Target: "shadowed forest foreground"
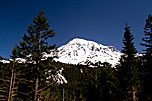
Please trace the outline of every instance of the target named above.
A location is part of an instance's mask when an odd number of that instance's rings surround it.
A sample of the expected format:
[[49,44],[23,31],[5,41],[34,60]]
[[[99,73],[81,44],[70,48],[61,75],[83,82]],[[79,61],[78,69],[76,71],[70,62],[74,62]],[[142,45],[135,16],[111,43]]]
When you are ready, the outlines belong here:
[[[0,100],[16,101],[79,101],[152,101],[152,82],[151,84],[152,76],[152,63],[151,65],[152,57],[152,17],[150,14],[147,18],[143,33],[145,33],[141,45],[145,47],[144,54],[139,55],[134,45],[134,37],[130,30],[130,28],[127,23],[124,29],[123,45],[122,52],[123,54],[120,59],[119,63],[114,67],[110,64],[106,62],[103,63],[99,62],[94,64],[88,61],[86,65],[79,65],[65,64],[53,61],[53,58],[57,57],[57,55],[48,58],[43,56],[43,53],[49,53],[53,52],[55,55],[58,51],[55,45],[48,45],[48,39],[54,37],[55,33],[53,29],[51,29],[46,17],[45,18],[44,13],[42,10],[38,15],[38,17],[35,17],[32,24],[28,26],[27,33],[22,36],[22,42],[16,43],[11,55],[10,63],[6,63],[0,62]],[[21,62],[18,58],[27,60],[25,62]],[[0,57],[0,60],[8,60],[1,57]]]

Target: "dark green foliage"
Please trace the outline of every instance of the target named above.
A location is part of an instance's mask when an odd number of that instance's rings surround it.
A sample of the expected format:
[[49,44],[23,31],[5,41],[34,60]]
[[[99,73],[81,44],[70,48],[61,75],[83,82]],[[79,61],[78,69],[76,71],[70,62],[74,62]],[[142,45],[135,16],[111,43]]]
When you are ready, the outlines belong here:
[[136,93],[137,95],[137,89],[139,86],[139,67],[137,65],[137,59],[136,54],[137,56],[137,51],[135,47],[133,42],[132,42],[134,38],[131,32],[130,31],[130,26],[129,28],[127,24],[126,25],[124,35],[123,42],[124,46],[122,52],[123,54],[120,60],[120,66],[118,66],[118,78],[120,82],[119,86],[120,90],[120,94],[122,98],[120,98],[126,100],[130,100],[132,99],[133,101],[133,96],[135,97],[137,97],[133,95],[134,92],[134,94]]
[[[95,101],[106,100],[115,100],[116,94],[117,88],[116,90],[117,81],[115,69],[111,67],[112,66],[108,63],[105,63],[100,66],[96,64],[93,66],[97,66],[94,68],[90,68],[89,66],[81,65],[76,65],[78,66],[73,65],[69,65],[63,64],[62,66],[64,69],[63,74],[66,79],[68,82],[67,84],[63,84],[60,90],[61,92],[64,87],[65,93],[65,100],[68,101],[74,100],[79,101],[90,101],[97,100]],[[84,72],[81,72],[82,71]]]
[[16,43],[14,48],[12,52],[12,54],[11,56],[10,54],[11,60],[12,58],[15,63],[15,59],[18,58],[18,54],[17,43]]
[[[107,62],[103,63],[99,62],[94,64],[87,60],[87,65],[76,65],[66,64],[58,62],[53,61],[53,57],[46,58],[43,54],[53,52],[55,55],[57,51],[55,48],[56,45],[48,45],[48,39],[54,37],[55,33],[50,27],[49,23],[48,23],[43,11],[41,11],[38,16],[39,17],[33,19],[33,24],[29,25],[27,30],[27,34],[22,37],[23,41],[18,46],[16,45],[12,52],[11,57],[10,63],[5,63],[1,62],[5,58],[1,57],[0,58],[0,101],[9,99],[11,101],[34,101],[62,101],[64,92],[64,100],[67,101],[138,101],[152,101],[152,82],[151,84],[152,76],[152,21],[152,17],[150,14],[146,20],[146,24],[144,28],[145,37],[142,39],[143,41],[142,45],[145,47],[145,53],[143,56],[139,56],[133,42],[134,38],[130,31],[130,27],[126,24],[125,29],[123,41],[123,47],[122,51],[123,55],[121,57],[120,62],[117,66],[113,67]],[[64,76],[67,81],[62,84],[58,83],[57,74],[62,70],[63,70],[61,74]],[[16,58],[22,58],[27,61],[24,63],[20,63],[19,59],[17,60]]]
[[[69,101],[73,100],[78,101],[92,101],[94,100],[99,101],[103,100],[104,101],[110,100],[114,101],[118,101],[120,100],[122,96],[120,90],[121,92],[119,84],[117,77],[117,70],[116,68],[112,68],[110,64],[108,63],[100,63],[94,64],[94,68],[83,65],[70,65],[56,62],[52,62],[54,61],[48,59],[48,60],[41,61],[41,66],[44,66],[46,71],[52,70],[48,73],[45,73],[41,71],[41,78],[39,84],[39,91],[40,91],[38,95],[39,96],[39,100],[47,100],[51,99],[54,101],[60,101],[62,100],[63,88],[64,90],[64,96],[65,101]],[[18,92],[16,97],[14,98],[18,99],[23,100],[23,99],[27,101],[29,100],[33,100],[35,85],[35,81],[34,77],[35,77],[34,69],[30,69],[33,68],[34,64],[29,63],[27,64],[18,64],[18,66],[16,72],[16,77],[17,75],[16,82],[16,86],[18,86]],[[55,83],[57,82],[52,79],[45,79],[50,75],[56,75],[56,71],[60,70],[62,67],[63,69],[62,75],[67,79],[68,83],[61,84]],[[84,72],[80,72],[80,69],[84,70],[82,71]]]
[[0,56],[0,60],[2,60],[4,58]]
[[150,14],[146,20],[146,24],[144,28],[145,37],[143,38],[142,39],[143,43],[140,44],[147,48],[145,50],[147,54],[152,53],[152,17]]
[[0,63],[0,93],[1,97],[0,95],[0,100],[3,99],[7,100],[9,91],[10,78],[11,74],[10,71],[9,64],[3,64],[1,61]]
[[50,53],[50,49],[51,50],[55,48],[55,43],[52,47],[51,45],[49,46],[47,41],[49,37],[54,37],[55,33],[54,30],[50,29],[50,26],[48,22],[47,23],[47,19],[44,15],[44,13],[45,12],[41,11],[38,16],[39,17],[35,18],[34,17],[33,24],[29,25],[27,30],[28,34],[24,34],[23,38],[22,36],[23,42],[20,42],[20,46],[19,49],[21,53],[20,52],[20,57],[25,58],[29,57],[30,54],[30,60],[32,59],[33,61],[37,61],[41,59],[42,59],[42,52]]
[[15,85],[16,77],[16,68],[18,61],[17,63],[16,59],[18,55],[16,54],[18,53],[17,46],[17,42],[12,52],[12,55],[10,56],[12,59],[10,62],[11,67],[10,65],[11,73],[10,82],[9,89],[9,93],[8,100],[10,101],[14,100],[16,95],[17,87],[15,89],[16,83]]
[[124,46],[122,52],[123,54],[124,52],[124,54],[129,61],[132,57],[133,59],[135,55],[136,55],[137,51],[135,47],[133,42],[132,42],[134,38],[131,32],[130,31],[130,26],[129,28],[127,23],[126,25],[124,35],[123,42]]
[[150,14],[146,20],[146,24],[144,28],[144,34],[145,32],[144,36],[145,35],[143,39],[142,38],[143,43],[140,44],[145,47],[145,54],[143,58],[143,68],[144,68],[143,70],[145,75],[144,78],[144,89],[145,99],[147,99],[151,100],[152,98],[152,83],[148,81],[152,80],[152,62],[151,64],[152,60],[152,17]]
[[114,100],[118,99],[116,97],[117,88],[116,88],[118,80],[117,81],[116,74],[116,69],[114,68],[112,68],[111,64],[110,64],[106,62],[103,63],[99,65],[101,66],[97,66],[97,68],[95,68],[95,78],[97,81],[96,85],[95,83],[96,89],[96,93],[98,97],[95,98],[98,98],[98,101],[102,100],[106,101],[105,100],[107,101]]
[[81,82],[80,81],[81,75],[80,71],[77,67],[73,65],[68,65],[70,66],[66,65],[63,65],[64,70],[63,73],[63,74],[68,82],[68,83],[63,86],[63,87],[65,90],[65,100],[68,101],[75,100],[79,98],[80,96],[80,92],[81,88],[80,84]]
[[45,76],[46,69],[45,66],[41,64],[41,60],[44,59],[46,59],[43,54],[46,53],[50,53],[52,49],[54,49],[56,45],[48,45],[48,42],[47,42],[49,38],[54,37],[55,33],[54,30],[50,29],[50,26],[48,22],[47,23],[47,19],[44,15],[44,13],[45,12],[41,11],[36,19],[36,17],[35,17],[32,24],[29,25],[27,30],[27,34],[24,34],[23,38],[22,36],[23,42],[20,42],[20,46],[18,46],[18,50],[19,50],[18,54],[20,58],[25,58],[27,63],[32,63],[29,65],[32,65],[30,69],[32,69],[29,71],[33,73],[32,78],[34,79],[35,83],[35,90],[32,91],[35,91],[34,100],[36,101],[38,100],[38,96],[39,90],[46,86],[44,85],[42,85],[38,82],[42,82],[41,80],[47,81],[43,78],[47,78]]

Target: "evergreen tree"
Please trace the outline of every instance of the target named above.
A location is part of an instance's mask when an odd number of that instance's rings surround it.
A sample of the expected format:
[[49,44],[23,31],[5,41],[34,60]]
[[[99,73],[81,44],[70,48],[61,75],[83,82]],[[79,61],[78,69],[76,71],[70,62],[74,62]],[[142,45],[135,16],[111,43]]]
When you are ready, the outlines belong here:
[[152,83],[148,81],[152,80],[152,63],[151,65],[152,59],[152,17],[150,14],[146,20],[146,24],[144,28],[145,37],[143,38],[142,39],[143,43],[140,44],[146,48],[144,51],[145,51],[144,59],[143,57],[144,71],[145,74],[144,79],[144,91],[146,92],[144,92],[146,95],[146,99],[150,100],[148,101],[152,100]]
[[68,83],[63,85],[63,86],[65,93],[65,99],[66,101],[70,101],[72,100],[74,101],[79,99],[81,90],[81,84],[80,86],[81,80],[81,75],[80,70],[76,67],[80,67],[81,66],[72,65],[64,64],[62,67],[64,68],[63,75],[66,79],[68,82]]
[[39,82],[40,78],[40,70],[44,70],[43,67],[40,66],[40,62],[43,57],[43,52],[50,53],[50,49],[51,50],[55,48],[55,43],[52,47],[51,45],[49,46],[47,41],[50,37],[54,37],[55,33],[54,30],[50,29],[50,26],[48,22],[47,23],[47,19],[44,15],[44,13],[45,12],[41,11],[36,19],[36,17],[35,17],[32,24],[29,25],[27,30],[28,34],[24,34],[23,38],[23,42],[20,42],[20,45],[19,49],[20,53],[20,57],[25,59],[31,63],[35,64],[34,68],[30,68],[35,70],[35,92],[34,101],[37,101],[38,99]]
[[124,46],[122,50],[123,55],[122,56],[120,62],[120,68],[118,69],[119,71],[120,86],[122,93],[121,91],[122,96],[121,94],[122,99],[127,100],[131,100],[136,101],[137,97],[136,96],[138,84],[138,69],[136,65],[137,65],[136,62],[136,57],[137,51],[135,47],[133,42],[132,42],[134,38],[131,32],[130,31],[130,26],[129,28],[127,24],[126,25],[124,35],[123,42]]
[[2,60],[4,58],[0,56],[0,60]]
[[124,35],[123,42],[124,46],[122,52],[123,54],[124,52],[124,57],[125,55],[126,59],[128,59],[128,61],[132,61],[130,59],[134,58],[137,53],[137,51],[135,47],[133,42],[132,42],[134,38],[131,32],[130,31],[130,26],[129,28],[128,24],[126,24]]
[[116,77],[115,67],[114,69],[111,65],[112,64],[110,64],[106,62],[102,63],[98,63],[100,64],[96,67],[98,68],[95,68],[97,74],[98,75],[94,77],[97,78],[97,83],[96,90],[98,91],[96,91],[98,94],[98,100],[96,101],[102,101],[100,100],[106,101],[110,101],[117,100],[115,94],[116,96],[116,85],[118,81]]
[[0,62],[0,101],[5,100],[9,99],[8,98],[8,91],[10,82],[9,78],[10,80],[10,69],[8,64],[4,64],[3,62]]
[[[13,101],[15,100],[15,96],[17,95],[16,89],[17,90],[15,86],[16,74],[16,67],[17,61],[16,63],[17,53],[17,45],[16,43],[14,50],[13,48],[12,55],[9,57],[13,58],[10,60],[10,63],[2,63],[2,66],[0,68],[0,75],[1,73],[0,80],[0,86],[1,90],[0,91],[4,92],[0,94],[1,95],[2,95],[4,99],[3,100],[6,98],[9,100],[7,101]],[[1,97],[0,100],[2,100]],[[7,61],[9,61],[8,59]]]
[[9,91],[8,101],[13,101],[14,100],[13,96],[15,96],[15,90],[14,92],[15,88],[14,90],[15,86],[16,74],[16,65],[17,63],[16,58],[18,57],[17,52],[18,54],[17,46],[17,42],[15,46],[15,47],[12,52],[12,55],[10,56],[12,59],[13,60],[9,62],[12,62],[9,64],[12,64],[11,69],[11,78],[10,82]]

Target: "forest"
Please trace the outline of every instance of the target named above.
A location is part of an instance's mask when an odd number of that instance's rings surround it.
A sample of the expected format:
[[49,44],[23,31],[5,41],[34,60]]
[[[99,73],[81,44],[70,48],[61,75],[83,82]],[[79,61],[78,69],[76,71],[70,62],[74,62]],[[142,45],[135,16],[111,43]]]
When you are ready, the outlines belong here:
[[[151,65],[152,59],[152,16],[150,15],[147,17],[144,28],[144,36],[141,44],[145,49],[142,54],[138,54],[133,41],[134,37],[127,23],[124,28],[124,35],[122,40],[123,46],[121,51],[123,54],[120,59],[118,64],[114,67],[109,63],[106,62],[102,63],[101,62],[95,63],[88,62],[87,65],[82,65],[78,64],[76,65],[60,63],[53,60],[55,58],[57,58],[57,54],[51,57],[43,57],[44,52],[56,54],[58,51],[55,44],[49,46],[48,39],[49,39],[55,36],[55,30],[51,29],[46,17],[44,16],[44,12],[42,11],[33,19],[33,23],[29,25],[27,29],[27,33],[22,36],[22,42],[16,43],[12,52],[10,56],[11,59],[6,59],[0,56],[0,101],[63,101],[152,101],[152,63]],[[59,73],[62,69],[62,74],[68,82],[58,82],[59,77]],[[3,63],[2,60],[6,60],[10,63]],[[24,59],[25,61],[21,63],[20,59]]]

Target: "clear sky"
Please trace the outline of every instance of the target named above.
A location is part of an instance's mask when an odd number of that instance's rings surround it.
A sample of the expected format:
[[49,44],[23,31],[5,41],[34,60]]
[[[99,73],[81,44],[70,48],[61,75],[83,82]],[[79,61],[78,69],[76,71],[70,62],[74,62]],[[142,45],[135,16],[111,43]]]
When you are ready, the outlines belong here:
[[58,47],[66,43],[70,40],[77,37],[91,40],[95,41],[104,45],[112,45],[119,49],[122,49],[122,40],[124,32],[125,23],[128,22],[129,26],[131,26],[131,32],[134,34],[135,38],[134,42],[137,49],[140,54],[143,48],[140,44],[141,43],[141,39],[144,35],[143,30],[145,23],[145,19],[147,18],[148,14],[152,14],[152,0],[0,0],[0,55],[8,59],[16,42],[22,41],[22,37],[26,30],[28,26],[32,23],[34,17],[38,16],[39,11],[43,10],[50,24],[52,29],[54,29],[56,33],[55,37],[49,40],[50,44],[56,43]]

